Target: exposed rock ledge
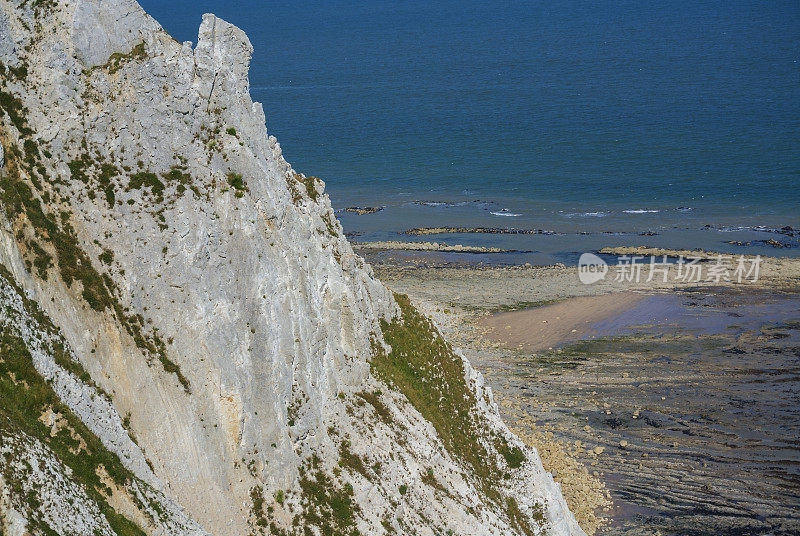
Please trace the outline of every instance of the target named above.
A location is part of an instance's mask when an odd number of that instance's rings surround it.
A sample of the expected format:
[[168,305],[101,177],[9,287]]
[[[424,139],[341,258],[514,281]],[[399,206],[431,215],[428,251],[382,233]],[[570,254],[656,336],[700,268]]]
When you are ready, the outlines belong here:
[[262,106],[251,101],[247,76],[252,46],[241,30],[211,15],[204,15],[196,47],[176,42],[132,0],[0,1],[0,138],[4,154],[0,185],[0,263],[2,267],[0,393],[0,530],[5,534],[214,534],[219,535],[324,533],[329,534],[583,534],[536,454],[503,425],[483,379],[403,297],[393,297],[346,241],[321,181],[296,173],[282,157],[279,143],[267,134]]
[[414,242],[392,241],[376,241],[374,242],[354,242],[352,245],[354,249],[372,249],[395,250],[424,251],[456,252],[467,253],[505,253],[507,250],[492,247],[453,245],[444,244],[433,242]]

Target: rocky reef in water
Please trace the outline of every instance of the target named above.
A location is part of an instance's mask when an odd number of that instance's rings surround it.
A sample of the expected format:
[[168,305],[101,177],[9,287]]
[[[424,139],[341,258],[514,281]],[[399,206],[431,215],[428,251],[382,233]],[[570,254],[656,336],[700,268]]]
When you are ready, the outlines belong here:
[[248,76],[252,47],[243,31],[209,14],[203,17],[196,46],[175,41],[133,0],[0,0],[0,399],[0,533],[14,535],[484,534],[583,535],[539,456],[505,428],[482,377],[403,296],[393,296],[352,249],[334,215],[322,181],[298,173],[283,159],[278,142],[266,132],[264,110],[250,99]]

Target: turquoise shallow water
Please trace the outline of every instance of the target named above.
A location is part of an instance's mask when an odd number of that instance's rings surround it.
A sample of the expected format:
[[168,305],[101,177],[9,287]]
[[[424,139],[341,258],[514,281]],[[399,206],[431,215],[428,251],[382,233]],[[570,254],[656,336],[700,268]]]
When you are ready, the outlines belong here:
[[[296,169],[324,179],[335,206],[387,206],[383,212],[369,216],[341,215],[346,229],[366,239],[391,238],[407,227],[446,225],[535,227],[566,233],[593,232],[577,244],[534,237],[438,237],[455,242],[509,243],[519,249],[561,253],[610,244],[607,233],[657,233],[635,243],[726,248],[726,240],[750,241],[775,237],[751,228],[800,227],[800,5],[795,1],[589,2],[400,2],[300,1],[286,5],[249,1],[145,1],[140,3],[179,40],[194,40],[202,12],[214,12],[246,30],[256,50],[251,67],[251,96],[265,104],[268,131],[276,136]],[[754,245],[746,251],[798,255],[800,248],[776,249]]]

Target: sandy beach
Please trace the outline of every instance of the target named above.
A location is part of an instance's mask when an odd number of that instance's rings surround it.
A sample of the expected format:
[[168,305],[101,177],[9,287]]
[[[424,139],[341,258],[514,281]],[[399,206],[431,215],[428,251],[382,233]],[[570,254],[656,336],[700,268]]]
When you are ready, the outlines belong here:
[[[375,271],[394,291],[409,294],[417,306],[435,318],[445,334],[489,380],[502,415],[519,436],[539,450],[546,469],[560,482],[569,505],[588,534],[664,535],[693,534],[790,534],[800,529],[792,506],[799,498],[794,455],[787,454],[797,422],[795,355],[800,347],[800,295],[800,260],[763,258],[759,281],[737,284],[709,282],[615,281],[611,276],[591,286],[580,283],[575,266],[468,267],[422,259],[381,259]],[[791,390],[771,396],[762,386],[777,377]],[[740,412],[748,406],[765,408],[755,424],[746,421]],[[633,247],[607,254],[651,254]],[[662,250],[652,254],[681,254]],[[705,260],[715,256],[702,251]]]
[[645,294],[630,292],[617,292],[594,296],[580,296],[535,308],[491,315],[479,321],[477,326],[485,328],[485,337],[490,341],[497,342],[508,348],[514,348],[526,352],[536,352],[551,349],[555,346],[591,337],[596,333],[591,327],[601,319],[613,317],[631,308],[644,299]]

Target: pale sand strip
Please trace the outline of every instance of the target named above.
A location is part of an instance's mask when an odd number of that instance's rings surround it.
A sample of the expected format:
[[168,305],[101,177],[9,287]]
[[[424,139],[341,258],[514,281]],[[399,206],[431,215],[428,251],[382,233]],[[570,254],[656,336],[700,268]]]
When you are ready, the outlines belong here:
[[534,352],[546,350],[560,344],[586,338],[592,334],[591,326],[598,322],[622,313],[638,304],[647,295],[631,292],[618,292],[604,295],[574,297],[561,302],[531,309],[497,314],[482,319],[477,323],[481,327],[486,328],[485,337],[491,341],[499,343],[508,348]]

